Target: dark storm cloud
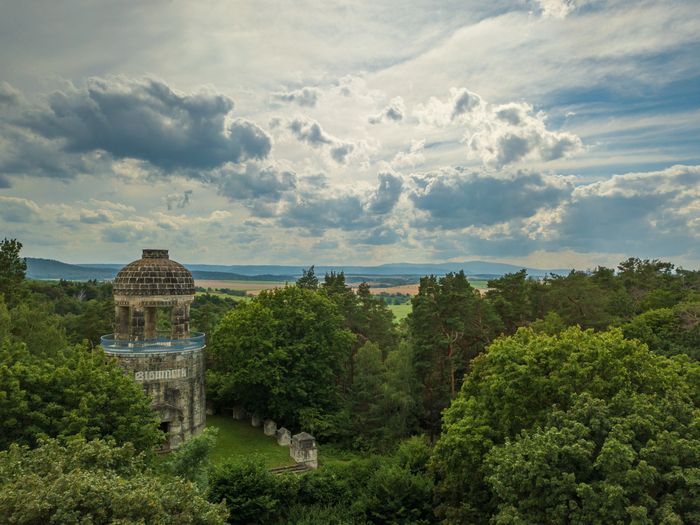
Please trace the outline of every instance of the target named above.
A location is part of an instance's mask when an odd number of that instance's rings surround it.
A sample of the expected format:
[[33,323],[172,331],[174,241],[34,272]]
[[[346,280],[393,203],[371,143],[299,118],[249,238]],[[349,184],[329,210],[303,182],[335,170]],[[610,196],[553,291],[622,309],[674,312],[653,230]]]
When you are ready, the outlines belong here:
[[227,124],[225,120],[233,108],[233,101],[228,97],[214,93],[178,94],[163,82],[149,79],[139,81],[119,78],[105,79],[89,79],[83,88],[74,88],[50,94],[46,106],[30,106],[15,123],[47,139],[61,141],[64,151],[80,154],[95,151],[105,151],[115,158],[131,158],[143,160],[162,169],[212,169],[225,163],[265,158],[271,150],[271,139],[262,129],[251,123],[239,119]]
[[533,216],[539,208],[555,206],[571,194],[572,184],[562,177],[544,176],[538,173],[519,172],[508,177],[497,177],[471,172],[455,171],[438,172],[413,178],[418,188],[409,195],[416,208],[427,213],[426,217],[418,221],[418,225],[430,228],[455,229],[471,226],[487,226]]
[[320,96],[320,91],[314,88],[305,87],[301,89],[277,93],[272,96],[274,100],[291,103],[295,103],[303,107],[315,107],[316,104]]
[[403,182],[401,177],[388,173],[380,173],[378,176],[379,182],[378,186],[368,205],[368,209],[370,213],[379,214],[386,214],[392,211],[401,195],[403,187]]

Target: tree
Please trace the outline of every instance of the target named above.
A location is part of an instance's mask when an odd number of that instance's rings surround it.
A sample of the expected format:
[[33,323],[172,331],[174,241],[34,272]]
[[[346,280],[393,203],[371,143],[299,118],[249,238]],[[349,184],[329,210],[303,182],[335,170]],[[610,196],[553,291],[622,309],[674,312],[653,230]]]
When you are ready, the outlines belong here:
[[572,407],[567,411],[555,410],[549,415],[544,426],[524,431],[514,439],[492,449],[488,455],[485,466],[486,480],[499,502],[493,521],[501,523],[700,523],[697,472],[700,461],[700,430],[694,422],[698,407],[672,394],[667,397],[621,392],[609,400],[595,398],[588,394],[574,395]]
[[381,410],[383,421],[382,437],[386,448],[397,441],[418,431],[418,423],[420,412],[420,388],[414,364],[414,348],[408,341],[402,341],[395,350],[390,351],[384,362],[386,372],[381,399]]
[[424,413],[423,422],[433,436],[439,431],[441,410],[447,407],[456,394],[464,374],[468,369],[471,359],[480,353],[488,342],[500,331],[500,324],[497,316],[490,305],[484,302],[477,291],[472,288],[463,272],[448,274],[439,279],[434,276],[421,278],[418,293],[412,300],[413,311],[407,318],[415,353],[415,364],[422,391]]
[[671,308],[662,308],[649,310],[635,317],[621,327],[626,337],[637,339],[647,344],[652,351],[660,354],[669,356],[684,353],[700,361],[700,302],[693,302],[689,303],[681,303]]
[[314,269],[314,264],[307,269],[302,270],[302,276],[296,281],[296,285],[301,288],[306,288],[316,290],[319,284],[318,278],[316,277]]
[[216,444],[218,433],[218,428],[215,427],[211,428],[205,428],[202,433],[189,439],[169,455],[166,465],[168,470],[174,475],[195,483],[200,491],[206,491],[208,483],[208,472],[210,468],[210,455]]
[[208,495],[208,500],[216,503],[223,502],[230,511],[229,523],[236,524],[245,524],[254,523],[263,524],[276,522],[276,514],[282,510],[283,487],[278,478],[267,470],[263,462],[253,457],[236,462],[230,461],[216,467],[210,472],[210,485]]
[[386,368],[383,361],[380,347],[368,341],[353,356],[355,374],[349,395],[349,408],[352,415],[354,441],[357,448],[371,448],[379,442],[383,428],[386,423],[383,418],[382,408],[383,386],[386,380]]
[[96,525],[118,523],[171,523],[201,525],[224,525],[227,514],[225,506],[208,503],[192,484],[177,478],[166,477],[150,469],[142,456],[129,444],[117,446],[111,441],[87,441],[82,437],[75,437],[65,441],[47,440],[40,442],[38,448],[30,449],[15,444],[8,450],[0,453],[0,522],[21,524],[52,523],[72,524],[89,523]]
[[321,292],[292,286],[265,292],[225,315],[215,333],[212,346],[213,364],[209,376],[217,403],[224,406],[241,403],[250,411],[276,420],[292,427],[298,424],[301,409],[318,409],[321,413],[335,411],[340,405],[339,384],[349,384],[344,372],[355,337],[343,326],[343,320],[335,304]]
[[487,281],[488,288],[487,297],[503,322],[506,333],[511,334],[515,332],[518,327],[525,326],[532,318],[532,306],[529,294],[529,284],[527,278],[527,271],[524,269],[514,273],[506,274],[500,278]]
[[[443,433],[436,446],[432,462],[438,481],[436,487],[439,514],[448,523],[486,523],[499,516],[497,523],[531,523],[539,520],[518,520],[511,501],[499,487],[511,487],[518,495],[527,482],[516,477],[509,486],[504,480],[517,467],[507,467],[508,461],[516,461],[523,449],[509,447],[528,436],[538,436],[527,453],[532,460],[532,474],[548,461],[547,456],[539,457],[538,447],[556,438],[546,430],[554,425],[559,433],[566,425],[555,423],[559,414],[575,410],[584,395],[610,406],[634,399],[640,403],[630,408],[621,406],[615,414],[632,421],[646,410],[650,403],[662,407],[653,420],[627,430],[614,426],[615,420],[605,421],[602,414],[590,420],[588,431],[594,443],[605,444],[608,435],[634,443],[640,464],[644,456],[642,449],[657,439],[661,442],[674,433],[688,431],[691,440],[698,430],[690,428],[693,417],[697,418],[700,401],[700,366],[683,356],[672,359],[654,355],[641,343],[624,339],[620,330],[597,333],[572,327],[555,337],[521,328],[514,336],[496,340],[487,351],[475,360],[459,395],[445,413]],[[675,497],[671,494],[674,463],[659,460],[660,476],[668,476],[669,483],[652,485],[661,491],[654,496],[658,502]],[[565,478],[569,463],[542,474],[537,483],[557,477]],[[564,436],[571,447],[577,446],[577,434]],[[667,409],[672,410],[677,422],[663,416]],[[698,490],[689,477],[687,482],[690,490]],[[688,468],[699,468],[697,457]],[[616,470],[606,482],[613,482]],[[540,436],[538,429],[544,429],[546,435]]]
[[606,329],[615,318],[614,312],[611,312],[608,306],[610,299],[607,289],[596,284],[589,274],[579,271],[572,271],[566,276],[552,275],[545,280],[548,288],[546,298],[547,310],[557,312],[567,325],[578,325],[584,328],[594,328],[600,330]]
[[22,295],[22,291],[21,287],[24,280],[27,268],[26,261],[19,256],[23,244],[15,239],[10,239],[4,238],[0,243],[0,294],[5,295],[5,300],[11,308],[18,303]]
[[150,406],[150,400],[142,390],[131,378],[126,376],[113,359],[105,355],[101,350],[89,351],[83,346],[67,347],[49,356],[31,354],[24,344],[6,340],[0,349],[0,450],[15,442],[35,446],[42,436],[56,437],[79,434],[89,439],[111,437],[119,444],[132,442],[138,450],[150,450],[162,440],[162,434],[158,429],[158,421]]

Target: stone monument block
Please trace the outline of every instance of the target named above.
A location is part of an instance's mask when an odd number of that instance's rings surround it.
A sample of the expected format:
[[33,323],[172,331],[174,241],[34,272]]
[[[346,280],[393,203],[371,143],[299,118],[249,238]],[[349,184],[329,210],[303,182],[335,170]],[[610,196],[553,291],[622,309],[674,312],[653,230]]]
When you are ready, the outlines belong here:
[[264,432],[266,436],[272,436],[276,434],[277,429],[277,425],[275,421],[268,419],[266,419],[263,424]]
[[290,452],[290,456],[294,459],[296,463],[304,464],[315,470],[318,466],[318,451],[316,442],[314,437],[305,432],[302,432],[293,436],[291,441]]
[[257,415],[252,415],[251,418],[251,425],[254,427],[260,427],[262,424],[262,419]]
[[276,433],[278,445],[283,446],[289,446],[291,442],[291,433],[287,428],[281,427],[283,428],[278,429]]

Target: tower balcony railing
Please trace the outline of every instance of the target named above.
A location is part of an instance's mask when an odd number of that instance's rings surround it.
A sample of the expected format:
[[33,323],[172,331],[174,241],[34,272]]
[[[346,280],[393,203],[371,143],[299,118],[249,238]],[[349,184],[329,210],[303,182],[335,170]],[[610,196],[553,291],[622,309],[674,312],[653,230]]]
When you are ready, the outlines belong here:
[[198,332],[190,332],[189,336],[185,338],[173,338],[170,333],[159,334],[153,338],[137,340],[117,338],[115,334],[108,334],[101,336],[101,344],[105,351],[112,353],[135,353],[158,352],[175,352],[198,349],[205,347],[205,334]]

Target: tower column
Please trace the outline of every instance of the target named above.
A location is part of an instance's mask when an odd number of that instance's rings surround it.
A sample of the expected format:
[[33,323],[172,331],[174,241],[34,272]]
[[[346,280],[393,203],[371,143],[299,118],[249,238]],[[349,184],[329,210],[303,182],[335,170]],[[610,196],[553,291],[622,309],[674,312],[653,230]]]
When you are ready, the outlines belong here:
[[157,307],[144,307],[144,315],[145,319],[144,338],[147,339],[152,339],[156,338],[157,334],[156,330],[157,314]]
[[183,304],[179,304],[174,306],[173,305],[171,316],[171,337],[174,339],[186,338],[189,334],[189,305]]
[[136,306],[131,308],[131,331],[130,338],[136,341],[140,341],[144,339],[145,325],[145,321],[144,308]]
[[116,338],[118,339],[125,340],[129,338],[129,330],[130,314],[130,310],[128,306],[115,306],[116,326]]

